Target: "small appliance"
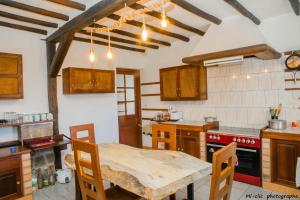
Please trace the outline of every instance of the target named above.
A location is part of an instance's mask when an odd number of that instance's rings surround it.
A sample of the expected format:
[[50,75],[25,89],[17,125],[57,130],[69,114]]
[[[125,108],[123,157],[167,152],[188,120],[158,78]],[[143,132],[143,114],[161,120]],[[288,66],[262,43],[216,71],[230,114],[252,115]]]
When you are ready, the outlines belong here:
[[179,121],[183,119],[183,113],[179,111],[171,111],[170,114],[170,121]]
[[57,179],[58,183],[65,184],[65,183],[69,183],[71,181],[72,177],[72,171],[69,169],[61,169],[56,171]]

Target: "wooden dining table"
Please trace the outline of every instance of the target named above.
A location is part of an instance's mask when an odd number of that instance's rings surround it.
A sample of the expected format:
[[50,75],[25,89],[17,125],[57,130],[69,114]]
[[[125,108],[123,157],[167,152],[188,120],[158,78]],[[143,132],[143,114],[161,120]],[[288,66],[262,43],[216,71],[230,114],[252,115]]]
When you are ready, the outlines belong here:
[[[102,178],[122,188],[148,200],[160,200],[169,196],[181,189],[187,187],[188,194],[187,196],[188,200],[194,200],[194,183],[199,180],[203,179],[210,175],[212,171],[212,165],[209,163],[196,158],[182,152],[163,150],[150,150],[135,148],[130,146],[119,144],[98,144]],[[69,152],[65,157],[64,162],[67,166],[76,171],[73,152]],[[77,182],[76,187],[76,199],[81,199],[79,186]]]

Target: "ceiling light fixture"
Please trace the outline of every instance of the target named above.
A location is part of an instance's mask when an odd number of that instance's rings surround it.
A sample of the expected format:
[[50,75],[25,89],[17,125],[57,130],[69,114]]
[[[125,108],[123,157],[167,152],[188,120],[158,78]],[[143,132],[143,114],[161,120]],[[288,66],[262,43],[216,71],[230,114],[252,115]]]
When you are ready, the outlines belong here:
[[113,56],[111,52],[111,44],[110,35],[110,31],[108,31],[108,50],[107,57],[108,59],[112,59]]
[[165,28],[168,26],[167,17],[165,11],[164,4],[165,6],[165,2],[166,1],[162,0],[162,18],[161,25],[164,29]]
[[148,34],[145,22],[145,18],[143,14],[143,24],[142,29],[142,33],[141,37],[142,35],[142,40],[146,42],[148,38]]

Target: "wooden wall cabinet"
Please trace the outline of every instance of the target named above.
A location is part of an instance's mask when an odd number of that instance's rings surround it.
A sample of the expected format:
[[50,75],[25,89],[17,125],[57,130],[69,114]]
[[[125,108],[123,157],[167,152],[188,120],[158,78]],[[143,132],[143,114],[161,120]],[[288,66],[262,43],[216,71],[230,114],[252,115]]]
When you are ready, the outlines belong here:
[[115,91],[115,71],[111,70],[88,69],[86,68],[79,68],[69,67],[71,68],[67,68],[63,69],[63,93],[66,94],[73,94],[94,93],[114,93]]
[[167,68],[160,69],[160,78],[161,100],[164,101],[173,101],[194,100],[207,100],[207,72],[205,67],[203,67],[192,65],[185,65],[182,66]]
[[297,157],[300,157],[300,141],[296,141],[280,140],[275,139],[271,141],[272,145],[272,182],[273,182],[294,187],[296,187],[295,182],[296,173]]
[[200,159],[200,134],[198,131],[194,131],[188,130],[178,129],[177,132],[177,150],[188,154],[198,158]]
[[22,67],[22,55],[17,54],[1,53],[0,51],[0,99],[22,99],[23,97],[23,86]]

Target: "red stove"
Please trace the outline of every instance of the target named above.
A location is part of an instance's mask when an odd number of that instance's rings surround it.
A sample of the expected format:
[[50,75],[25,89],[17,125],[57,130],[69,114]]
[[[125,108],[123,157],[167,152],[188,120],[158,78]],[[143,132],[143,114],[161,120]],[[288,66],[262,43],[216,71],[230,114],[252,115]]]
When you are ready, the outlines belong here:
[[260,129],[233,128],[227,127],[220,127],[220,130],[209,130],[206,135],[207,151],[207,161],[212,163],[212,156],[214,152],[231,143],[232,141],[237,143],[237,152],[238,161],[237,165],[235,169],[234,180],[254,185],[261,186],[261,148]]

